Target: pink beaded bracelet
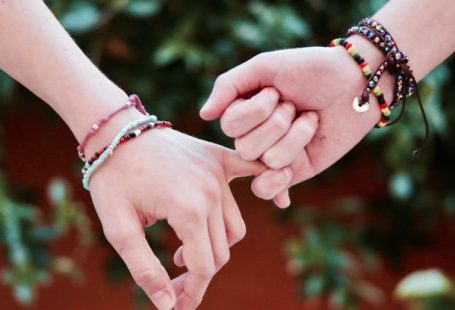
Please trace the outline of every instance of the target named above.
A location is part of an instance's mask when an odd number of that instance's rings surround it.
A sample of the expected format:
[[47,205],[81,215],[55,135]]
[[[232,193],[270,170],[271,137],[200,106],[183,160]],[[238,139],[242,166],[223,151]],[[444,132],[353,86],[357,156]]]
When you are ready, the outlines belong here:
[[134,94],[131,94],[125,104],[103,117],[96,123],[92,126],[80,144],[77,148],[78,154],[81,159],[85,161],[85,147],[89,139],[94,135],[95,135],[100,128],[117,114],[134,106],[138,110],[145,115],[149,115],[142,104],[138,96]]

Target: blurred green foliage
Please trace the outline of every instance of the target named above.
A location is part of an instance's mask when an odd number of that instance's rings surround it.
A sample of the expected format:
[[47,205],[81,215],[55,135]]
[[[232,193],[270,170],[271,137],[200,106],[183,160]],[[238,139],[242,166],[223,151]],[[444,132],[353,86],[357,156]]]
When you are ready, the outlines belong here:
[[[174,122],[177,128],[224,143],[229,143],[220,133],[218,123],[205,124],[197,118],[197,110],[206,97],[217,75],[263,51],[313,45],[326,45],[331,38],[340,36],[348,27],[381,7],[386,0],[315,0],[251,1],[229,0],[210,1],[206,0],[50,0],[46,1],[63,24],[93,61],[112,79],[127,91],[140,94],[150,111]],[[354,208],[353,217],[364,215],[354,230],[344,222],[339,212],[307,215],[309,219],[296,222],[304,234],[290,243],[289,253],[292,270],[301,281],[301,295],[331,296],[334,303],[346,308],[356,308],[362,300],[378,302],[380,295],[374,287],[363,280],[362,274],[353,274],[352,270],[356,269],[374,272],[365,261],[374,261],[376,253],[387,253],[394,265],[399,266],[407,245],[424,245],[435,241],[434,228],[441,218],[452,218],[455,213],[455,191],[453,179],[455,147],[454,133],[455,121],[455,105],[449,103],[455,92],[454,78],[455,68],[453,60],[441,66],[429,75],[420,85],[432,130],[431,142],[420,159],[414,159],[411,154],[423,135],[422,121],[413,98],[409,104],[409,109],[402,122],[392,128],[373,131],[367,140],[342,161],[348,163],[360,154],[370,154],[376,166],[372,171],[374,177],[389,185],[388,191],[378,198],[359,197],[354,200],[343,200],[334,204],[334,210],[349,205]],[[31,245],[24,242],[24,235],[34,232],[20,223],[33,221],[32,209],[22,207],[21,199],[8,197],[4,181],[1,186],[2,200],[0,205],[2,213],[17,212],[8,221],[1,220],[2,242],[8,245],[13,271],[6,279],[15,283],[17,292],[22,290],[22,282],[27,288],[24,296],[31,296],[30,292],[49,272],[50,265],[31,264],[28,255]],[[0,99],[5,102],[21,92],[7,75],[0,72]],[[28,268],[34,269],[24,280],[19,276]],[[37,238],[46,244],[45,238],[38,234]]]
[[49,185],[49,200],[53,210],[50,215],[43,215],[36,206],[13,199],[14,195],[9,192],[2,176],[0,182],[0,245],[5,245],[8,255],[7,261],[8,265],[2,271],[0,278],[2,282],[11,286],[15,297],[22,303],[31,303],[35,297],[37,287],[50,281],[54,275],[59,274],[67,275],[75,279],[79,279],[81,275],[80,269],[74,257],[60,256],[49,247],[50,242],[68,237],[69,232],[76,232],[76,241],[74,249],[87,249],[92,243],[93,238],[89,219],[86,214],[83,205],[71,199],[70,188],[63,179],[54,179]]

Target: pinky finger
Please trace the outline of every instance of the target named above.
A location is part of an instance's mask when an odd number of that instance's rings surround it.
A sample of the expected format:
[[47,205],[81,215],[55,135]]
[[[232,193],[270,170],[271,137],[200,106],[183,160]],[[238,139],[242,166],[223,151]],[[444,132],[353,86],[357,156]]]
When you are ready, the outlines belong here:
[[280,208],[286,208],[290,206],[291,202],[289,194],[289,189],[287,189],[281,192],[277,195],[275,197],[273,200],[276,206],[277,206]]
[[183,246],[180,246],[176,251],[173,258],[174,264],[179,267],[184,267],[185,265],[184,259],[183,256]]

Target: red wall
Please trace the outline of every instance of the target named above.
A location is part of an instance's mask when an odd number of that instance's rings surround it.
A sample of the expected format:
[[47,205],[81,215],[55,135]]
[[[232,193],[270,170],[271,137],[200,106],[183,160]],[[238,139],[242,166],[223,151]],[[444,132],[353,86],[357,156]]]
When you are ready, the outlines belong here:
[[[296,298],[297,282],[286,273],[283,252],[283,241],[294,234],[293,229],[285,227],[276,220],[276,210],[268,203],[254,198],[246,181],[239,181],[234,183],[234,192],[243,213],[248,230],[246,239],[232,249],[231,262],[214,278],[200,309],[267,309],[323,309],[316,301],[300,301]],[[7,153],[4,162],[9,181],[18,184],[25,184],[43,193],[50,178],[56,175],[64,175],[74,183],[77,199],[82,200],[90,207],[89,195],[79,187],[80,181],[75,173],[76,143],[71,134],[61,121],[43,114],[42,108],[36,108],[35,104],[29,104],[18,112],[9,115],[2,121],[5,132]],[[84,266],[85,278],[81,283],[75,283],[65,278],[58,278],[40,291],[36,305],[32,309],[54,310],[107,309],[132,309],[132,293],[130,283],[112,284],[107,281],[104,274],[104,265],[107,257],[111,255],[110,249],[100,245],[95,247],[88,253],[78,253],[78,261]],[[443,231],[439,245],[430,249],[410,249],[404,270],[395,273],[385,266],[372,281],[385,289],[389,296],[395,284],[402,276],[415,269],[438,266],[455,275],[454,250],[455,233]],[[376,194],[381,187],[364,181],[369,169],[367,164],[360,163],[346,170],[350,171],[328,186],[319,188],[303,186],[294,192],[294,203],[316,203],[321,205],[345,194]],[[21,309],[12,298],[8,287],[0,285],[0,309]],[[55,245],[56,251],[63,254],[74,253],[71,240],[66,240]],[[381,305],[380,309],[399,309],[390,296],[386,305]],[[44,194],[38,198],[39,205],[47,206]],[[93,211],[90,212],[94,224],[99,230],[99,224]],[[170,240],[168,245],[175,248],[175,240]],[[354,190],[349,184],[361,184]],[[371,305],[364,309],[373,309]]]

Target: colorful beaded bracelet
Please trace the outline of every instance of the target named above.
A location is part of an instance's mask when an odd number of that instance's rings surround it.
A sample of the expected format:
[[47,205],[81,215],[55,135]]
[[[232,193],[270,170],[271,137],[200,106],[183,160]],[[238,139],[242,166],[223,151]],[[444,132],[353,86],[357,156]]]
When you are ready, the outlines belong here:
[[403,105],[399,115],[390,125],[400,120],[406,109],[406,98],[415,93],[424,124],[425,128],[425,134],[421,146],[413,152],[415,156],[419,156],[429,140],[429,125],[420,95],[417,86],[417,82],[409,65],[407,56],[399,49],[394,39],[385,27],[377,21],[371,18],[365,18],[360,22],[358,26],[348,29],[348,36],[355,34],[359,34],[368,40],[378,48],[385,55],[385,60],[383,63],[388,71],[395,77],[395,83],[394,96],[390,107],[394,108],[401,104]]
[[83,178],[82,182],[85,189],[89,191],[90,187],[89,185],[91,177],[96,170],[103,164],[108,157],[112,155],[114,151],[120,143],[121,138],[128,132],[133,129],[139,127],[148,123],[153,123],[154,125],[157,121],[157,116],[151,115],[141,119],[132,122],[128,124],[116,135],[107,149],[100,155],[98,159],[94,161],[92,165],[89,166],[85,173],[83,173]]
[[129,96],[128,100],[123,105],[102,118],[96,123],[92,126],[80,144],[77,148],[78,154],[81,159],[85,161],[85,147],[89,139],[98,132],[99,129],[117,114],[132,107],[134,107],[139,110],[142,114],[147,115],[148,114],[141,102],[141,101],[137,95],[134,94]]
[[[137,128],[131,130],[123,136],[120,140],[120,144],[124,143],[130,140],[135,138],[141,134],[153,128],[172,128],[172,123],[165,121],[157,121],[156,124],[150,123],[148,123],[144,125]],[[82,169],[82,173],[85,173],[92,164],[100,157],[103,152],[107,150],[108,146],[107,144],[106,146],[101,149],[94,154],[90,159],[86,161],[84,166]]]
[[[395,66],[389,65],[387,69],[391,72],[393,76],[396,76],[395,83],[394,96],[391,105],[393,109],[402,103],[405,97],[412,95],[415,90],[416,85],[415,80],[411,77],[407,80],[406,75],[407,71],[413,72],[412,71],[407,64],[407,57],[403,52],[399,51],[395,42],[382,25],[370,21],[364,25],[364,21],[362,21],[360,26],[351,27],[348,31],[348,37],[352,35],[357,34],[365,38],[375,45],[384,55],[385,57],[390,59],[392,57],[396,59]],[[404,88],[404,80],[408,85]]]
[[343,38],[339,38],[331,41],[330,45],[331,47],[338,46],[343,46],[348,52],[355,61],[359,65],[361,69],[363,74],[368,81],[367,88],[362,93],[360,97],[355,97],[353,101],[353,108],[358,112],[366,112],[369,108],[369,102],[368,100],[371,90],[377,99],[380,109],[382,115],[380,120],[376,125],[378,128],[387,126],[388,121],[389,122],[391,113],[387,103],[385,99],[381,89],[377,84],[379,80],[377,73],[373,76],[371,69],[366,60],[360,55],[355,47],[349,42]]

